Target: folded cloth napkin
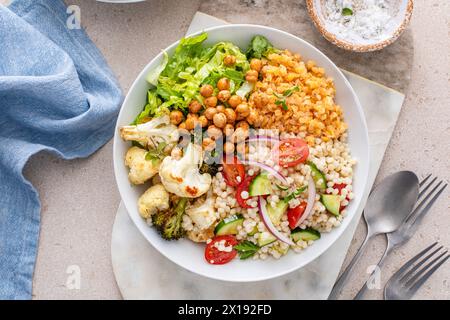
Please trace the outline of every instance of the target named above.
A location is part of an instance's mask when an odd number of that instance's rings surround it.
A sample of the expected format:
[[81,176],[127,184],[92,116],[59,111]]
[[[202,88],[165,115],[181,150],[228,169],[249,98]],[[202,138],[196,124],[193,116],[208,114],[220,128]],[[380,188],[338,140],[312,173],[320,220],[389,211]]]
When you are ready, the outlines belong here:
[[89,156],[111,138],[122,97],[119,85],[100,53],[82,29],[69,29],[66,24],[69,17],[63,2],[59,0],[16,0],[7,8],[0,5],[0,299],[27,299],[31,297],[32,279],[39,235],[40,207],[38,193],[22,174],[23,168],[30,156],[42,150],[47,150],[65,159],[70,159]]

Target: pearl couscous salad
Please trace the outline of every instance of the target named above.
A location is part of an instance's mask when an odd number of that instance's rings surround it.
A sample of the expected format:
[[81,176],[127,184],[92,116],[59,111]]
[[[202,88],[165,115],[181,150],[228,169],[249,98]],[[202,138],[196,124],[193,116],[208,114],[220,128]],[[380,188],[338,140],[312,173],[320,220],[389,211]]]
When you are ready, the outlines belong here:
[[333,80],[326,76],[325,70],[311,61],[304,61],[299,54],[273,47],[267,39],[258,35],[253,38],[245,52],[229,41],[206,46],[207,33],[182,39],[173,54],[164,53],[162,64],[147,75],[150,86],[143,110],[131,124],[120,128],[121,137],[132,144],[125,156],[125,164],[129,169],[129,181],[135,185],[144,185],[146,190],[140,197],[137,204],[140,215],[167,240],[189,239],[204,246],[206,263],[225,264],[236,259],[255,259],[280,258],[291,250],[298,253],[320,239],[321,234],[339,226],[346,215],[346,208],[353,197],[352,178],[355,161],[351,156],[347,142],[347,128],[341,107],[334,102],[335,91]]

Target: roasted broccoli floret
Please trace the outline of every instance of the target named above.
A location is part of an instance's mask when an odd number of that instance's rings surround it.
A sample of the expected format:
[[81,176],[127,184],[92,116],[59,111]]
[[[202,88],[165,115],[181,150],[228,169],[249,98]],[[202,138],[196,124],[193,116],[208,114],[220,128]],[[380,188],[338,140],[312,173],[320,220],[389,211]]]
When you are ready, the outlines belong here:
[[200,173],[208,173],[212,176],[214,176],[217,174],[218,170],[219,169],[217,164],[208,164],[204,162],[203,163],[200,168]]
[[184,235],[184,231],[182,228],[182,219],[187,203],[187,198],[180,198],[173,210],[165,211],[167,212],[156,213],[153,217],[152,221],[154,225],[160,233],[163,238],[167,240],[176,240],[182,238]]
[[203,162],[200,168],[200,172],[203,173],[208,173],[212,176],[214,176],[217,174],[219,167],[218,163],[221,163],[221,159],[220,155],[217,154],[216,150],[210,150],[212,151],[207,150],[209,151],[204,151],[204,157]]
[[155,213],[152,217],[152,222],[155,227],[158,228],[162,227],[166,218],[165,217],[167,213],[168,212],[163,211]]

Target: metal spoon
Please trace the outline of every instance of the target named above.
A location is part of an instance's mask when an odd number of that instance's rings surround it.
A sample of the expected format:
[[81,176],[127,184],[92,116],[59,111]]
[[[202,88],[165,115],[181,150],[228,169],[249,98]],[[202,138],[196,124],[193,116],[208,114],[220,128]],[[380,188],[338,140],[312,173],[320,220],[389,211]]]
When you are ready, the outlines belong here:
[[377,235],[392,232],[399,228],[402,223],[411,212],[417,200],[419,191],[419,181],[417,177],[413,172],[407,171],[400,171],[386,178],[374,188],[369,197],[364,212],[364,217],[367,227],[367,234],[364,241],[346,269],[336,282],[328,299],[331,300],[336,300],[348,278],[352,270],[364,251],[369,240]]

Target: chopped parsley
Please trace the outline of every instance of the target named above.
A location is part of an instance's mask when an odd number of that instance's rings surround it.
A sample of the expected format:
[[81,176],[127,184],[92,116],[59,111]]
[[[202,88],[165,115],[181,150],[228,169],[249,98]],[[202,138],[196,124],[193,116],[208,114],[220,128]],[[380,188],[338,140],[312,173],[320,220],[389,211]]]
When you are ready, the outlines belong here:
[[246,240],[245,240],[234,246],[234,249],[239,252],[238,253],[241,260],[244,260],[249,258],[255,254],[260,248],[259,246],[250,241]]
[[288,202],[293,199],[297,197],[304,192],[307,188],[307,186],[303,186],[297,189],[297,190],[293,192],[283,199],[286,202]]
[[150,150],[146,153],[145,158],[147,161],[152,161],[152,163],[155,167],[159,161],[164,158],[165,154],[164,153],[164,149],[167,145],[167,143],[163,142],[156,147],[158,148],[152,149]]
[[299,87],[297,86],[295,86],[291,88],[284,91],[282,95],[279,95],[275,93],[273,94],[279,99],[275,101],[275,104],[282,107],[284,111],[285,110],[288,110],[288,107],[286,103],[286,98],[290,96],[295,92],[299,91]]

